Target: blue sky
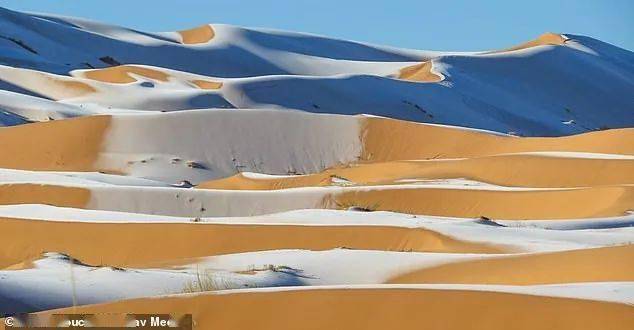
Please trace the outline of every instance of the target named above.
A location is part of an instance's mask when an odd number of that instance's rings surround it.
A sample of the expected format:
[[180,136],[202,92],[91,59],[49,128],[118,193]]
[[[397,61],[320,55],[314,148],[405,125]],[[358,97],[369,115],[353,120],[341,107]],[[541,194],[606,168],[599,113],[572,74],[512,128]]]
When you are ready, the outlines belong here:
[[634,0],[557,1],[553,0],[510,1],[394,0],[390,1],[324,0],[314,1],[292,0],[277,1],[273,0],[246,1],[236,0],[5,0],[0,0],[0,6],[15,10],[44,12],[83,17],[147,31],[169,31],[192,27],[205,23],[223,23],[255,27],[264,27],[321,34],[334,37],[402,47],[435,50],[479,50],[503,48],[529,40],[546,31],[588,35],[630,50],[634,50]]

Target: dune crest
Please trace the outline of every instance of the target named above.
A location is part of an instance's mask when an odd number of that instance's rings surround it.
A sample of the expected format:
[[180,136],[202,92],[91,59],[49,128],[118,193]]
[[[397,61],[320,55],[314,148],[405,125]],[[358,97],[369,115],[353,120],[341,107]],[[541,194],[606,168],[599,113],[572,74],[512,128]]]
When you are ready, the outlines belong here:
[[471,218],[485,217],[497,219],[519,220],[526,219],[560,219],[620,216],[631,210],[634,200],[634,186],[626,185],[558,190],[505,191],[485,190],[433,188],[416,188],[370,189],[346,191],[332,195],[331,199],[324,202],[330,207],[341,209],[352,207],[360,207],[366,209],[441,216]]
[[0,10],[0,315],[63,311],[97,312],[193,313],[197,328],[210,329],[578,329],[634,329],[634,119],[631,94],[634,89],[634,53],[589,37],[548,33],[509,49],[480,52],[428,51],[375,45],[311,34],[219,24],[172,32],[149,32],[78,18]]
[[189,73],[163,69],[159,67],[154,67],[134,65],[120,65],[101,69],[83,70],[76,70],[71,72],[71,75],[78,77],[89,79],[104,83],[123,84],[133,83],[138,81],[137,76],[138,76],[158,82],[179,82],[185,85],[200,89],[209,90],[217,90],[221,88],[223,84],[222,82],[206,79],[202,76]]
[[[443,126],[420,124],[384,118],[359,117],[360,128],[349,127],[345,129],[358,129],[361,141],[358,147],[362,149],[359,159],[361,163],[374,162],[388,162],[402,160],[413,160],[484,157],[503,154],[547,151],[634,155],[634,146],[628,142],[634,139],[634,129],[623,129],[600,131],[565,137],[551,138],[521,138],[491,134],[486,132]],[[97,168],[93,165],[105,142],[112,117],[104,115],[57,121],[50,121],[31,125],[0,128],[0,145],[11,157],[0,159],[2,167],[29,170],[109,171],[109,168]],[[323,116],[309,115],[306,120],[320,119],[324,129],[328,127],[336,127],[334,118],[322,121]],[[627,161],[593,160],[578,159],[578,163],[592,163],[621,164]],[[563,163],[566,156],[562,154],[560,158],[537,161],[542,162]],[[512,160],[519,156],[502,156],[499,160]],[[231,127],[238,130],[242,127],[252,127],[235,123]],[[516,182],[522,178],[510,178],[500,182]],[[578,178],[591,184],[592,178]],[[595,182],[609,183],[606,177]],[[464,171],[473,172],[477,170],[471,166]],[[322,148],[330,148],[335,142],[330,143]],[[247,122],[249,113],[242,113]],[[539,186],[549,186],[545,183],[535,183]],[[24,148],[24,143],[28,143],[28,148]],[[540,159],[536,155],[530,159]]]
[[214,90],[220,89],[223,85],[223,83],[221,82],[197,79],[198,80],[192,80],[191,83],[197,86],[197,87],[201,89]]
[[506,49],[488,52],[489,53],[499,53],[525,49],[534,47],[538,46],[553,45],[558,46],[563,45],[568,39],[565,35],[549,32],[547,32],[534,39],[519,45]]
[[439,82],[444,80],[444,76],[433,71],[433,60],[429,60],[415,65],[402,68],[399,72],[398,78],[400,79],[419,82]]
[[0,205],[31,204],[44,204],[68,207],[82,208],[86,206],[90,199],[90,190],[77,187],[70,187],[41,184],[33,184],[25,183],[23,184],[4,184],[0,185]]
[[[196,188],[239,190],[272,190],[293,188],[337,185],[337,180],[349,181],[340,184],[355,185],[374,185],[405,184],[411,180],[455,179],[462,178],[504,186],[553,188],[572,187],[634,183],[634,159],[610,159],[570,158],[563,156],[557,156],[522,154],[504,154],[471,158],[444,160],[402,161],[363,163],[348,167],[335,167],[320,173],[297,176],[264,176],[252,177],[239,173],[230,177],[200,183]],[[605,170],[606,176],[592,176],[587,174]]]
[[483,284],[524,285],[586,282],[634,281],[634,245],[555,252],[527,255],[516,255],[452,263],[415,271],[392,278],[386,283],[460,283]]
[[590,132],[577,135],[558,137],[524,137],[520,138],[507,135],[498,135],[488,132],[444,126],[415,123],[392,119],[367,117],[362,119],[362,127],[361,135],[363,142],[363,150],[360,160],[365,161],[382,161],[424,159],[458,158],[510,153],[545,151],[560,151],[634,155],[634,144],[630,143],[634,137],[634,129],[629,128]]
[[177,31],[181,36],[183,44],[199,44],[206,43],[213,39],[215,33],[211,25],[207,24],[192,29]]
[[148,78],[160,81],[165,82],[170,78],[170,74],[152,68],[133,65],[121,65],[100,69],[75,71],[72,73],[78,74],[86,78],[102,82],[122,84],[136,82],[137,80],[131,74],[139,75]]
[[0,65],[0,81],[5,81],[42,96],[58,100],[70,99],[98,92],[95,88],[87,83],[72,77],[64,76],[35,70],[7,67]]
[[[336,289],[293,290],[260,292],[239,292],[228,294],[212,294],[182,295],[149,299],[139,299],[73,308],[72,312],[89,313],[122,312],[129,313],[187,312],[197,315],[195,319],[199,328],[238,329],[307,329],[420,329],[421,325],[431,329],[461,329],[506,330],[510,328],[524,330],[543,329],[556,325],[568,329],[605,329],[606,323],[613,329],[629,329],[634,321],[634,307],[622,304],[575,299],[481,291],[396,288],[353,289]],[[488,307],[486,311],[481,308],[484,301]],[[245,318],[245,310],[253,311]],[[72,311],[66,309],[54,312]]]
[[32,170],[95,171],[95,163],[101,150],[103,139],[109,128],[111,116],[103,115],[37,123],[26,125],[0,128],[0,148],[7,157],[0,157],[0,166],[6,168]]
[[[70,80],[71,79],[61,79],[52,77],[48,76],[50,77],[46,77],[46,81],[45,85],[49,88],[52,86],[55,86],[56,93],[50,95],[58,99],[66,99],[78,97],[93,93],[97,91],[94,87],[87,84],[83,82]],[[36,88],[32,90],[37,93],[39,93],[44,89]]]
[[[351,225],[337,226],[273,225],[244,224],[150,223],[113,223],[65,222],[2,218],[0,222],[4,249],[0,251],[0,268],[15,264],[49,251],[56,251],[71,255],[89,264],[122,266],[141,265],[163,260],[191,258],[243,252],[295,248],[311,250],[326,250],[343,247],[353,249],[455,253],[504,253],[507,248],[487,244],[458,240],[436,232],[420,228]],[[49,234],[53,232],[62,233],[74,239],[67,241]],[[28,237],[19,233],[29,232]]]

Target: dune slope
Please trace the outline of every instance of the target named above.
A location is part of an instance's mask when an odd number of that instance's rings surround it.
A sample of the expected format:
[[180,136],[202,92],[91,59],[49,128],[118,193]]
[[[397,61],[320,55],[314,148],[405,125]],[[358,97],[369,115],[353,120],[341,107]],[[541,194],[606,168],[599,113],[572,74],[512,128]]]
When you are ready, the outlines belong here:
[[[628,305],[572,299],[501,293],[454,290],[396,289],[322,289],[255,293],[251,292],[215,295],[174,296],[157,299],[141,299],[102,305],[88,306],[76,310],[83,312],[113,312],[134,311],[139,313],[163,311],[178,312],[190,312],[201,316],[196,320],[201,327],[279,329],[293,329],[299,326],[308,329],[319,329],[343,327],[350,329],[383,329],[387,328],[416,329],[423,324],[431,328],[460,329],[467,327],[474,329],[531,329],[554,326],[565,328],[604,329],[607,322],[615,329],[628,329],[634,320],[633,308]],[[483,300],[493,309],[486,313],[480,308]],[[244,310],[254,311],[245,317]]]
[[474,52],[443,52],[396,48],[310,34],[212,23],[165,32],[148,32],[80,18],[0,10],[0,317],[33,312],[192,312],[197,328],[310,329],[399,329],[403,328],[484,329],[634,329],[634,112],[634,53],[587,36],[547,33],[517,46]]

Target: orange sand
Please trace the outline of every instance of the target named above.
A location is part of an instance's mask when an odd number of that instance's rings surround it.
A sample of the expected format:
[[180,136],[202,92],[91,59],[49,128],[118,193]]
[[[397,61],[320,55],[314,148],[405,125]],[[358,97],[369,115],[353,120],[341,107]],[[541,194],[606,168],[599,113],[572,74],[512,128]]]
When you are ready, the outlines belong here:
[[100,69],[88,70],[82,71],[82,75],[86,78],[103,82],[123,84],[126,83],[131,83],[137,81],[134,77],[130,75],[131,73],[148,78],[165,82],[170,78],[169,74],[158,70],[134,65],[121,65]]
[[385,329],[468,329],[479,330],[590,329],[631,329],[634,325],[634,307],[624,304],[574,299],[479,291],[456,290],[404,289],[336,289],[265,292],[251,292],[227,294],[193,294],[155,298],[145,298],[59,310],[54,312],[100,313],[112,312],[127,313],[192,313],[198,329],[269,329],[273,330],[292,329],[360,329],[364,330]]
[[443,80],[443,77],[437,74],[432,72],[432,60],[406,67],[400,70],[398,78],[401,79],[420,82],[438,82]]
[[238,174],[227,178],[203,182],[196,188],[242,190],[270,190],[312,186],[331,186],[333,178],[345,179],[356,185],[397,184],[396,180],[413,179],[434,179],[463,178],[505,186],[542,187],[547,188],[626,184],[634,183],[634,160],[567,158],[517,154],[512,155],[488,156],[468,159],[415,161],[399,161],[361,164],[342,168],[333,168],[317,174],[283,177],[259,178],[251,178]]
[[634,281],[634,245],[620,246],[524,255],[514,255],[478,260],[452,263],[415,271],[390,279],[387,283],[451,283],[474,284],[527,285],[583,282]]
[[350,191],[332,195],[325,203],[326,207],[344,209],[355,206],[373,210],[391,211],[405,213],[433,215],[440,216],[476,218],[482,216],[497,219],[521,220],[526,219],[565,219],[619,216],[634,208],[634,186],[606,186],[579,189],[532,191],[498,191],[434,188],[400,189],[388,189],[361,191]]
[[205,80],[192,80],[191,82],[199,88],[202,89],[212,90],[216,90],[221,88],[223,84],[222,82],[218,82]]
[[[522,138],[499,136],[466,130],[415,123],[383,118],[362,118],[363,126],[363,144],[362,161],[380,162],[411,159],[454,158],[483,156],[507,153],[538,151],[567,151],[609,153],[634,155],[634,129],[619,129],[594,132],[561,138]],[[47,170],[63,170],[88,171],[92,170],[110,120],[110,116],[92,116],[80,118],[0,128],[0,148],[12,157],[0,158],[0,166],[8,168]]]
[[563,45],[567,39],[563,35],[549,32],[548,32],[541,35],[537,38],[517,46],[498,51],[493,51],[488,53],[494,53],[505,52],[524,49],[538,46],[549,45]]
[[40,256],[44,252],[58,252],[65,253],[89,264],[122,266],[146,264],[163,260],[190,258],[233,253],[291,248],[295,249],[326,250],[341,247],[360,249],[399,251],[457,252],[466,253],[503,253],[508,249],[489,245],[457,240],[429,230],[382,226],[305,226],[283,225],[255,225],[151,223],[98,223],[43,221],[22,219],[0,218],[0,229],[3,239],[3,247],[0,251],[0,268]]
[[92,116],[86,117],[30,124],[0,128],[0,149],[6,157],[0,157],[0,167],[6,168],[32,170],[75,171],[95,171],[93,163],[97,160],[103,139],[110,122],[110,116]]
[[84,188],[70,187],[42,184],[28,184],[4,184],[0,185],[0,205],[29,204],[42,204],[53,205],[63,207],[70,207],[81,208],[86,206],[90,199],[90,190]]
[[615,129],[555,138],[550,137],[544,138],[500,136],[474,131],[416,123],[384,118],[363,118],[363,125],[362,134],[363,144],[362,161],[383,161],[417,159],[453,158],[471,157],[507,153],[545,151],[564,151],[606,153],[634,155],[634,129]]
[[213,28],[209,25],[203,25],[198,27],[187,30],[178,31],[182,38],[182,44],[197,44],[209,42],[215,35]]
[[[55,96],[51,95],[54,99],[65,99],[79,97],[96,92],[95,88],[83,82],[73,80],[72,78],[62,79],[52,76],[45,75],[46,83],[44,86],[30,87],[23,86],[24,88],[32,91],[38,94],[48,89],[53,89],[57,91]],[[45,93],[44,95],[49,95]]]

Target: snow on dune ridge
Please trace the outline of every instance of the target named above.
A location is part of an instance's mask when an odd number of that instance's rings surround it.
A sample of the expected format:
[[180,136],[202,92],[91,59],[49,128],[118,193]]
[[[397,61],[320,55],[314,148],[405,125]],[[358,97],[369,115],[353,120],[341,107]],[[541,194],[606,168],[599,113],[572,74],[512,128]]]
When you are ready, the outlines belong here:
[[[66,75],[75,70],[115,67],[121,64],[140,64],[173,73],[181,71],[222,81],[223,87],[216,91],[192,89],[188,90],[145,77],[143,83],[123,86],[109,86],[93,82],[88,85],[99,92],[79,94],[62,90],[52,94],[59,96],[74,96],[73,103],[81,105],[97,104],[103,107],[162,110],[221,107],[254,108],[274,107],[324,113],[353,114],[367,113],[415,121],[473,127],[523,135],[563,135],[608,128],[628,127],[634,124],[629,110],[631,103],[625,95],[634,87],[632,53],[587,37],[566,34],[563,42],[557,42],[556,34],[546,34],[531,42],[503,51],[474,53],[428,52],[382,47],[305,34],[217,25],[208,25],[214,36],[206,42],[182,46],[179,33],[152,34],[79,19],[24,14],[3,9],[2,21],[9,41],[3,46],[22,55],[10,56],[2,61],[10,66]],[[442,77],[441,81],[422,82],[394,79],[407,67],[418,67],[423,61],[422,71]],[[8,80],[4,89],[21,91],[22,78],[12,78],[13,73],[0,73],[0,80]],[[84,52],[73,55],[69,39],[82,41]],[[26,86],[36,93],[48,92],[44,87]],[[191,32],[206,34],[204,26]]]
[[[634,85],[634,53],[583,35],[548,33],[516,46],[477,52],[441,52],[396,48],[302,33],[210,23],[171,32],[146,32],[80,18],[18,12],[0,7],[0,127],[0,158],[0,316],[62,308],[90,312],[183,310],[193,314],[201,327],[256,328],[265,325],[273,329],[293,328],[310,317],[321,328],[355,328],[362,319],[368,327],[413,328],[452,323],[454,329],[486,324],[488,329],[507,328],[519,320],[535,329],[559,324],[565,328],[627,326],[633,303],[634,183],[634,119],[631,96]],[[487,302],[487,312],[476,307]]]

